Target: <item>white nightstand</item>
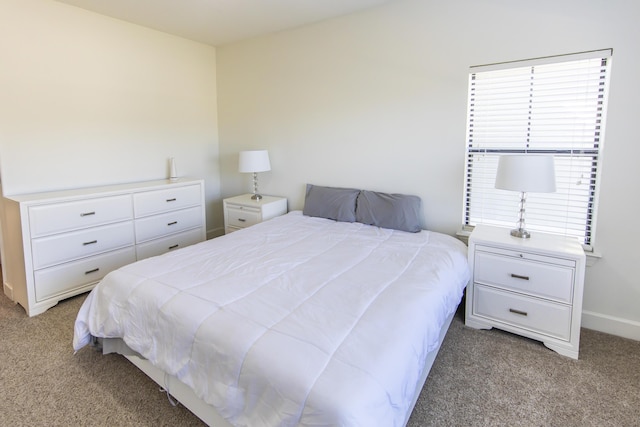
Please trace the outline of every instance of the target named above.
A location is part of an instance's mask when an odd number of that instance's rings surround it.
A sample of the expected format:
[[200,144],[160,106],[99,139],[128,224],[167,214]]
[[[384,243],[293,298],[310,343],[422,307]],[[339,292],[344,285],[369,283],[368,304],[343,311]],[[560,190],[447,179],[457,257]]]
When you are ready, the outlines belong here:
[[250,226],[283,214],[287,213],[287,199],[283,197],[269,196],[264,196],[259,200],[251,200],[252,194],[246,194],[229,198],[223,200],[225,234]]
[[472,272],[472,280],[467,288],[465,324],[476,329],[489,329],[494,327],[541,341],[549,348],[563,355],[576,359],[578,358],[584,280],[585,256],[582,245],[575,239],[532,231],[530,239],[523,239],[510,236],[508,229],[483,225],[477,225],[469,238],[468,258]]

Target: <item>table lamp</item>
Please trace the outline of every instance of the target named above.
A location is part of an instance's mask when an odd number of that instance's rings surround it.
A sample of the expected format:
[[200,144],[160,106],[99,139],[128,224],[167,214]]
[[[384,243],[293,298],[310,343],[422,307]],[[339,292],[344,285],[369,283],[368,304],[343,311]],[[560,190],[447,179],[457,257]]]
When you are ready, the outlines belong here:
[[239,172],[244,173],[253,173],[253,195],[250,199],[257,200],[262,199],[262,195],[258,194],[258,186],[257,173],[271,170],[270,163],[267,150],[255,150],[253,151],[241,151],[239,154]]
[[519,191],[521,194],[519,208],[519,213],[518,228],[511,230],[511,236],[522,238],[529,238],[530,234],[525,228],[525,205],[527,192],[536,192],[547,193],[556,191],[554,160],[553,156],[547,155],[526,154],[524,155],[502,155],[499,159],[495,184],[495,188],[514,191]]

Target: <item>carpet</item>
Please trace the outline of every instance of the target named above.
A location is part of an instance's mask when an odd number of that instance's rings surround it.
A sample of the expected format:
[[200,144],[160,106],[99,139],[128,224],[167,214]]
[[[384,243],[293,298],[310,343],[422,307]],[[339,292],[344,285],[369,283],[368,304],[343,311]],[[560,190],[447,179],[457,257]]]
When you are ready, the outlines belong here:
[[[640,426],[640,342],[585,329],[581,333],[580,360],[574,360],[559,355],[535,341],[497,330],[479,331],[465,327],[462,305],[454,319],[408,424],[409,427],[446,426]],[[41,315],[29,318],[21,307],[0,294],[0,424],[16,426],[203,426],[202,422],[182,406],[172,406],[156,384],[120,355],[100,355],[88,346],[74,355],[71,345],[74,319],[87,294],[61,302]]]

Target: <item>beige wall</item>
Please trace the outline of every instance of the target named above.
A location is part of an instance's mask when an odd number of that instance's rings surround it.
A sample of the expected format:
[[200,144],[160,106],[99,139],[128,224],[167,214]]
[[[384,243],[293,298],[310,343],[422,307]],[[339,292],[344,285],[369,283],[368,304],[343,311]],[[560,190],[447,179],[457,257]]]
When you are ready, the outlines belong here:
[[205,178],[209,229],[220,227],[222,213],[215,215],[220,198],[216,85],[216,48],[110,18],[50,0],[0,0],[0,162],[4,194],[9,195],[41,191],[164,178],[168,176],[168,157],[175,157],[179,174]]
[[427,228],[452,234],[461,227],[468,66],[613,47],[614,57],[596,248],[603,255],[587,271],[583,317],[585,326],[640,339],[640,283],[633,267],[638,258],[639,228],[632,226],[639,204],[632,187],[640,181],[640,169],[631,165],[640,155],[634,123],[640,115],[638,73],[640,62],[638,52],[640,4],[632,1],[583,1],[579,0],[522,2],[501,0],[398,1],[369,11],[285,32],[218,48],[218,86],[221,172],[223,196],[232,195],[250,190],[249,177],[237,173],[237,152],[244,149],[269,148],[273,171],[260,174],[261,192],[288,196],[291,209],[302,209],[305,183],[353,187],[418,194],[424,201]]

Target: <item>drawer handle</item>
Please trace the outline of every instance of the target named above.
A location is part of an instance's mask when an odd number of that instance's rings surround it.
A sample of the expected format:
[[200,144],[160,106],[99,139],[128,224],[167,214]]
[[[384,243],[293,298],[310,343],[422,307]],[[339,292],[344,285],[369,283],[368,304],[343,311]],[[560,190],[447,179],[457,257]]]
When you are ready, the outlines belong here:
[[166,202],[172,202],[177,200],[176,198],[172,198],[170,199],[166,199]]
[[88,274],[94,273],[99,271],[99,268],[94,268],[96,269],[90,270],[85,272],[85,275],[90,275]]
[[176,221],[174,221],[167,224],[169,226],[175,225],[179,222]]
[[179,247],[179,244],[176,244],[171,246],[167,249],[171,250]]
[[241,222],[246,222],[246,219],[242,218],[238,218],[238,221]]
[[525,276],[516,274],[514,274],[513,273],[509,275],[513,278],[525,280],[530,280],[529,276]]
[[88,216],[95,215],[95,211],[91,211],[93,212],[89,212],[81,213],[80,216],[83,217]]
[[97,242],[97,240],[92,240],[94,241],[84,242],[83,245],[85,246],[93,244],[96,244]]
[[529,315],[528,314],[527,312],[515,309],[510,308],[509,311],[509,312],[520,315],[525,316]]

